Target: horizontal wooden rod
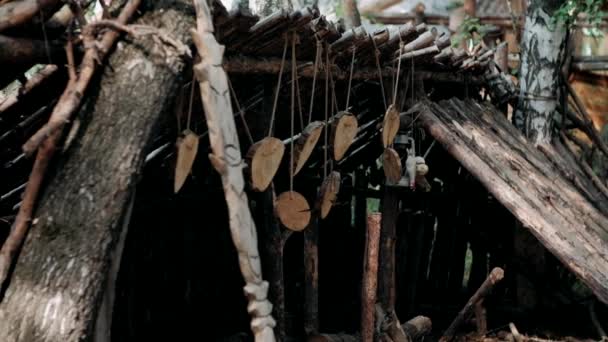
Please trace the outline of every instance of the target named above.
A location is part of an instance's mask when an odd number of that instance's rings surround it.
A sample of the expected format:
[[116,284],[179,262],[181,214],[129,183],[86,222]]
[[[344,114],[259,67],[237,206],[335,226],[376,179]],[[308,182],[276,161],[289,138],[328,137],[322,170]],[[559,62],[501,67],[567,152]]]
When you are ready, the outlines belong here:
[[[280,72],[281,62],[281,58],[258,59],[243,57],[233,57],[225,60],[223,65],[225,70],[230,74],[276,74]],[[472,85],[486,83],[482,75],[473,75],[452,71],[439,71],[417,70],[415,72],[416,77],[426,80],[430,80],[438,82],[451,82],[464,83],[466,81]],[[378,80],[378,72],[376,68],[360,67],[356,67],[353,73],[353,79],[361,80],[365,79]],[[304,61],[298,61],[298,73],[299,77],[308,78],[313,78],[314,74],[314,66],[312,62]],[[349,76],[349,72],[334,65],[331,71],[334,79],[343,80],[347,80]],[[391,67],[384,67],[381,74],[384,78],[393,76],[395,69]],[[285,61],[284,70],[291,70],[291,61]],[[322,79],[325,77],[325,73],[317,69],[317,78]]]

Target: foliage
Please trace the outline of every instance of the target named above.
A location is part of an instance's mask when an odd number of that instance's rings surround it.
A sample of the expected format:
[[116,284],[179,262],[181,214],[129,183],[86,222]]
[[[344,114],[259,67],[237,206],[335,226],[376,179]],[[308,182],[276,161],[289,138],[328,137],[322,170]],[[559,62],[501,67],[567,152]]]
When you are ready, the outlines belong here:
[[480,43],[486,33],[488,28],[487,25],[482,25],[479,18],[471,17],[467,15],[459,27],[457,33],[453,36],[452,41],[452,46],[459,46],[463,41],[467,41],[472,40],[473,45]]
[[464,6],[464,4],[462,0],[453,0],[446,6],[446,10],[449,12],[453,10]]
[[602,9],[605,0],[568,0],[559,7],[554,13],[552,18],[554,26],[558,24],[564,24],[567,28],[572,28],[579,14],[585,14],[586,22],[593,27],[598,27],[606,13]]

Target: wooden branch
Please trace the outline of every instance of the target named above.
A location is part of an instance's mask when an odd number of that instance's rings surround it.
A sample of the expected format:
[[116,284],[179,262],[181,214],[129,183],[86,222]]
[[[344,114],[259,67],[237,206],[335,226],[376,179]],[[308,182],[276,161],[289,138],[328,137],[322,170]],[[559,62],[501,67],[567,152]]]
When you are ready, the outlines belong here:
[[[32,154],[40,145],[44,139],[57,130],[63,127],[80,105],[82,97],[86,90],[90,81],[96,70],[99,62],[103,60],[119,36],[118,30],[126,31],[134,35],[141,35],[137,30],[126,27],[126,23],[138,7],[141,0],[130,0],[116,20],[103,20],[89,24],[83,28],[83,43],[86,49],[81,65],[81,69],[77,79],[70,82],[53,111],[47,124],[39,130],[24,144],[23,149],[26,154]],[[164,42],[174,46],[179,55],[189,55],[189,49],[182,43],[174,40],[155,29],[142,30],[143,25],[138,26],[145,34],[156,34]],[[104,33],[100,42],[95,40],[96,32],[101,27],[109,27],[114,29]]]
[[0,104],[0,114],[6,111],[10,108],[18,103],[19,99],[31,92],[35,88],[44,83],[44,81],[51,77],[58,69],[56,65],[46,65],[37,73],[30,78],[27,83],[22,86],[16,93],[12,94],[1,103]]
[[361,342],[372,342],[374,337],[374,322],[377,282],[379,241],[380,240],[381,220],[381,213],[370,213],[367,219],[367,227],[364,266],[364,271],[362,285],[361,316]]
[[485,298],[487,294],[491,291],[496,283],[503,279],[504,275],[504,271],[500,268],[496,267],[490,273],[486,279],[480,287],[469,300],[450,325],[441,338],[439,342],[449,342],[454,338],[457,330],[474,308],[477,303]]
[[[50,135],[45,137],[41,142],[40,150],[36,157],[33,168],[31,173],[24,193],[24,197],[10,234],[5,243],[0,251],[0,285],[4,284],[13,261],[16,254],[23,242],[29,228],[36,200],[43,180],[50,161],[55,153],[57,143],[61,136],[60,130],[50,131]],[[131,0],[122,11],[118,20],[125,23],[132,15],[138,7],[140,0]],[[72,104],[76,100],[79,104],[81,93],[76,94],[71,91],[63,94],[55,108],[59,108],[63,98],[65,103],[61,107]],[[107,32],[101,44],[106,47],[105,51],[109,50],[118,35],[109,35],[113,32]],[[95,67],[95,63],[92,59],[87,81],[83,84],[85,87],[91,77]],[[77,105],[70,108],[70,112],[76,109]],[[83,77],[84,69],[79,76]],[[70,89],[71,85],[69,83],[67,89]],[[84,64],[86,70],[88,65]]]
[[251,326],[254,333],[256,342],[274,342],[275,337],[272,329],[276,324],[271,315],[272,305],[267,299],[268,283],[262,279],[261,267],[258,250],[256,228],[249,209],[247,196],[244,190],[245,183],[242,172],[243,165],[228,87],[226,74],[222,67],[224,47],[218,44],[214,36],[211,12],[205,0],[195,0],[197,28],[191,32],[201,59],[193,68],[200,85],[201,96],[204,106],[212,152],[209,157],[215,169],[220,173],[229,210],[231,234],[239,257],[240,268],[246,283],[244,290],[249,302],[247,309],[252,317]]
[[32,19],[35,16],[42,12],[46,12],[53,9],[62,3],[58,0],[23,0],[19,1],[14,1],[3,4],[0,7],[0,32],[12,27],[15,27],[26,23]]

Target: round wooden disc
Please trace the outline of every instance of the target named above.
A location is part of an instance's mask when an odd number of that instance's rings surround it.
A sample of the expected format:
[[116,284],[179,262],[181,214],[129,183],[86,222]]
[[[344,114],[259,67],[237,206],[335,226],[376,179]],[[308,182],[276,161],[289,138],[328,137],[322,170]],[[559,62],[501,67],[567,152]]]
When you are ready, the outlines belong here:
[[387,110],[384,117],[383,124],[382,136],[383,146],[386,148],[392,144],[398,132],[400,126],[400,122],[399,113],[392,103]]
[[346,112],[339,113],[332,124],[332,131],[330,139],[330,142],[333,147],[333,158],[337,161],[341,160],[355,138],[358,128],[358,123],[356,117],[350,113]]
[[309,205],[305,198],[300,194],[294,191],[287,191],[280,194],[277,198],[275,204],[275,213],[278,217],[281,223],[287,228],[293,231],[303,231],[308,225],[310,220],[311,214]]
[[326,218],[330,211],[337,198],[340,187],[341,178],[340,173],[336,171],[332,171],[328,177],[324,180],[320,188],[319,193],[319,197],[316,204],[317,210],[321,211],[320,212],[320,216],[322,219]]
[[299,138],[296,140],[294,148],[293,169],[293,175],[295,176],[302,168],[310,156],[314,149],[318,141],[323,130],[324,123],[320,121],[314,121],[309,124],[305,128]]
[[280,165],[285,149],[283,142],[277,138],[271,137],[267,137],[251,146],[247,154],[246,159],[249,169],[252,189],[256,191],[264,191],[271,183]]
[[389,147],[390,148],[385,148],[383,155],[383,166],[384,172],[388,182],[391,184],[397,184],[401,178],[402,170],[402,166],[400,158],[397,152],[393,149]]

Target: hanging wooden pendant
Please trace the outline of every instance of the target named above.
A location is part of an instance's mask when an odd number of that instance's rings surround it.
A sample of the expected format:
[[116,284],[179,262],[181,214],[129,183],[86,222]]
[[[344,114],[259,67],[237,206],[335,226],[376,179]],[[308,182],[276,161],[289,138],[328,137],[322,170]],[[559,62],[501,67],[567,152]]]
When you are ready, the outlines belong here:
[[310,220],[311,214],[309,205],[306,199],[300,194],[294,191],[287,191],[282,193],[277,197],[274,208],[275,210],[275,214],[283,225],[290,230],[295,231],[303,231],[308,225]]
[[400,120],[399,113],[392,103],[388,108],[385,114],[383,122],[382,138],[383,144],[385,148],[392,144],[398,132],[400,125]]
[[272,181],[279,167],[284,154],[285,148],[282,141],[273,137],[267,137],[251,146],[246,155],[246,162],[249,166],[250,180],[252,189],[259,192],[266,190]]
[[398,154],[394,149],[388,147],[384,149],[383,158],[383,167],[386,178],[389,184],[394,184],[398,183],[401,178],[402,170],[402,166],[400,158]]
[[174,184],[174,192],[176,193],[180,190],[191,171],[198,149],[199,138],[197,134],[187,129],[182,132],[176,143],[177,147],[177,157]]
[[334,119],[332,123],[332,129],[330,137],[330,144],[332,147],[333,157],[335,161],[341,160],[355,138],[358,128],[358,123],[356,117],[352,114],[348,112],[339,112]]
[[320,121],[313,121],[307,125],[294,144],[293,169],[293,177],[301,170],[313,151],[319,139],[323,129],[324,123]]
[[322,219],[326,218],[330,211],[337,198],[340,187],[341,178],[340,173],[336,171],[332,171],[329,175],[323,182],[321,186],[319,191],[319,195],[316,204],[316,209],[320,211],[320,216]]

